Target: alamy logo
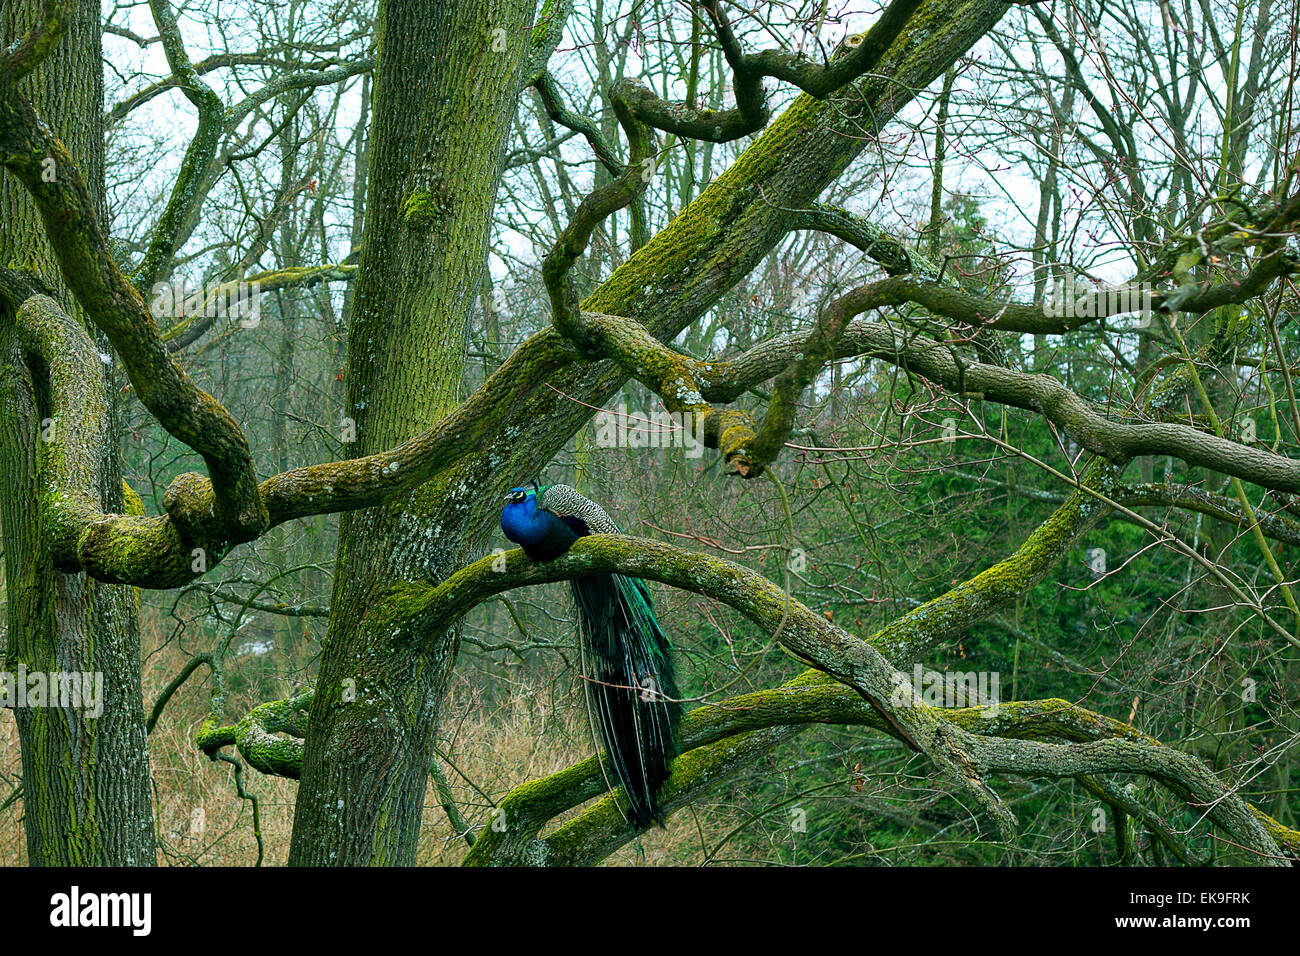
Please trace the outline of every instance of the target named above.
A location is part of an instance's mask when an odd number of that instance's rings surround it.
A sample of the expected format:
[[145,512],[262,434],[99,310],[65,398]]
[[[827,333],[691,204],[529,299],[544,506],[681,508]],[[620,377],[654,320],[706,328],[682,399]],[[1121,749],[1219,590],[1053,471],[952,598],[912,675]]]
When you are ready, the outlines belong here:
[[88,927],[131,927],[134,936],[148,936],[151,931],[151,893],[82,893],[77,885],[73,885],[68,893],[56,893],[51,898],[50,926],[65,928]]
[[103,674],[99,672],[53,672],[29,671],[21,663],[16,672],[0,671],[0,708],[52,707],[82,710],[92,719],[98,719],[103,713]]
[[1084,319],[1138,313],[1140,327],[1149,326],[1152,315],[1153,292],[1149,283],[1113,285],[1103,283],[1085,282],[1070,277],[1058,280],[1046,290],[1044,310],[1049,316]]
[[194,316],[208,318],[236,318],[244,328],[253,328],[260,323],[260,288],[257,282],[249,283],[242,281],[221,283],[211,282],[204,284],[193,283],[188,280],[177,280],[157,283],[152,287],[151,312],[155,318],[177,318]]
[[703,453],[704,418],[693,413],[652,412],[647,415],[629,411],[621,404],[617,411],[601,410],[594,418],[596,446],[604,448],[663,448],[682,447],[689,458],[700,458]]
[[916,663],[910,683],[902,673],[897,675],[897,683],[891,696],[891,704],[896,707],[923,705],[937,707],[962,707],[979,706],[994,714],[999,704],[1000,682],[999,672],[941,672],[924,670],[921,664]]

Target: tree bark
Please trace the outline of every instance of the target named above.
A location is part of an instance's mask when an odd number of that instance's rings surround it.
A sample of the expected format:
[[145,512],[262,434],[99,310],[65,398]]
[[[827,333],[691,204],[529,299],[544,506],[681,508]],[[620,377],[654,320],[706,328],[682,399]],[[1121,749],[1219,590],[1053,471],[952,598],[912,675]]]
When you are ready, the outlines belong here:
[[[9,640],[4,669],[14,671],[21,663],[28,671],[102,674],[102,714],[72,707],[21,707],[15,709],[22,754],[24,821],[31,865],[154,865],[156,861],[141,687],[137,604],[131,588],[100,583],[84,575],[56,571],[37,502],[49,491],[42,477],[43,441],[60,453],[86,454],[85,472],[93,477],[102,510],[124,512],[117,434],[116,388],[111,363],[102,363],[100,381],[91,383],[100,417],[93,430],[104,438],[93,448],[72,452],[63,443],[67,431],[84,423],[51,419],[44,370],[22,351],[11,314],[0,325],[0,523],[3,527],[8,593]],[[95,0],[68,3],[66,32],[51,56],[26,79],[24,92],[74,156],[103,217],[103,99],[100,8]],[[102,355],[111,354],[108,345],[65,290],[40,217],[22,185],[7,175],[0,186],[0,263],[35,270],[49,286],[59,291],[69,313],[91,332]],[[40,23],[39,0],[25,0],[5,7],[6,43]]]
[[[435,424],[459,403],[469,313],[479,294],[492,214],[519,85],[532,9],[525,0],[408,0],[380,4],[365,226],[349,344],[347,417],[340,428],[355,427],[357,456],[382,451]],[[346,516],[341,525],[331,617],[311,713],[290,854],[294,865],[410,865],[414,859],[437,715],[455,657],[455,638],[432,651],[392,645],[383,627],[367,626],[366,615],[379,596],[406,580],[439,579],[456,568],[459,542],[445,540],[433,517],[441,493],[434,483],[387,505]]]

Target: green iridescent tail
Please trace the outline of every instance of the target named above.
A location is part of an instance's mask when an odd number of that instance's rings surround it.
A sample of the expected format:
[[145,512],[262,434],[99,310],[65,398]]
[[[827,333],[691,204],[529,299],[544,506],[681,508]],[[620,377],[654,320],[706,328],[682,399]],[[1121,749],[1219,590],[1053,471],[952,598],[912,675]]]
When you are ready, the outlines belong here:
[[669,644],[655,618],[652,599],[643,581],[617,574],[602,574],[570,580],[571,588],[579,613],[588,697],[609,764],[625,793],[629,819],[640,826],[664,822],[657,793],[668,777],[670,763],[678,754],[677,728],[682,713]]

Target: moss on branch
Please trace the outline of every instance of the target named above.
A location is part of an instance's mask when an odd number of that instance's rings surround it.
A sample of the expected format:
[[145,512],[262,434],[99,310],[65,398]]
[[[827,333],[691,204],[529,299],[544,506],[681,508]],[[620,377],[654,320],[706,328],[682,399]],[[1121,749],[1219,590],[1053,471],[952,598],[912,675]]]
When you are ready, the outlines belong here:
[[[168,354],[144,299],[118,267],[110,253],[97,209],[70,154],[35,113],[30,103],[11,86],[0,84],[0,161],[25,186],[39,210],[66,283],[88,315],[112,342],[141,401],[169,432],[203,456],[214,488],[215,516],[222,540],[237,542],[255,539],[267,526],[267,512],[260,499],[248,442],[237,422],[219,402],[197,386]],[[47,176],[51,161],[56,175]],[[14,301],[10,303],[16,310],[22,303]]]
[[302,769],[303,743],[301,739],[276,736],[279,732],[298,727],[311,702],[314,692],[310,690],[294,697],[262,704],[253,709],[235,725],[220,725],[216,714],[205,719],[196,733],[196,745],[213,760],[221,748],[234,745],[249,765],[265,774],[298,779]]
[[[792,738],[805,726],[824,723],[861,726],[897,736],[891,725],[855,691],[819,672],[808,671],[779,687],[737,696],[688,713],[681,728],[684,750],[661,797],[669,812],[691,803],[774,746]],[[498,809],[505,828],[485,829],[464,862],[468,865],[592,865],[641,831],[624,821],[614,797],[607,796],[544,838],[538,836],[546,821],[602,793],[605,784],[595,757],[547,777],[519,785],[502,799]],[[944,719],[972,734],[1014,740],[1082,743],[1109,740],[1125,741],[1151,749],[1160,743],[1131,726],[1061,699],[1048,699],[942,710]],[[1300,858],[1300,835],[1252,807],[1251,811],[1285,851]],[[1071,775],[1064,769],[1055,776]]]

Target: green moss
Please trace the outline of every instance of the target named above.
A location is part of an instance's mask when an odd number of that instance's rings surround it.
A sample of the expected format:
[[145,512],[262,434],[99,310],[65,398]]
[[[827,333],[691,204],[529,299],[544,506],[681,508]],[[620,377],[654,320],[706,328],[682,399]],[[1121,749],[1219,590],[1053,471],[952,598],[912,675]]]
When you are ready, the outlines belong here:
[[408,625],[429,607],[434,590],[428,583],[415,581],[399,581],[393,583],[371,607],[366,614],[363,624],[368,628],[381,628],[404,627]]
[[403,219],[413,225],[427,225],[433,222],[445,213],[444,205],[430,191],[422,189],[414,189],[403,200],[401,212]]
[[654,386],[669,394],[662,395],[672,411],[679,411],[699,404],[699,390],[694,377],[696,361],[690,356],[675,352],[667,348],[649,350],[635,357]]
[[136,517],[144,517],[146,513],[145,507],[141,497],[129,484],[125,479],[122,479],[122,485],[124,501],[124,510],[126,514]]

